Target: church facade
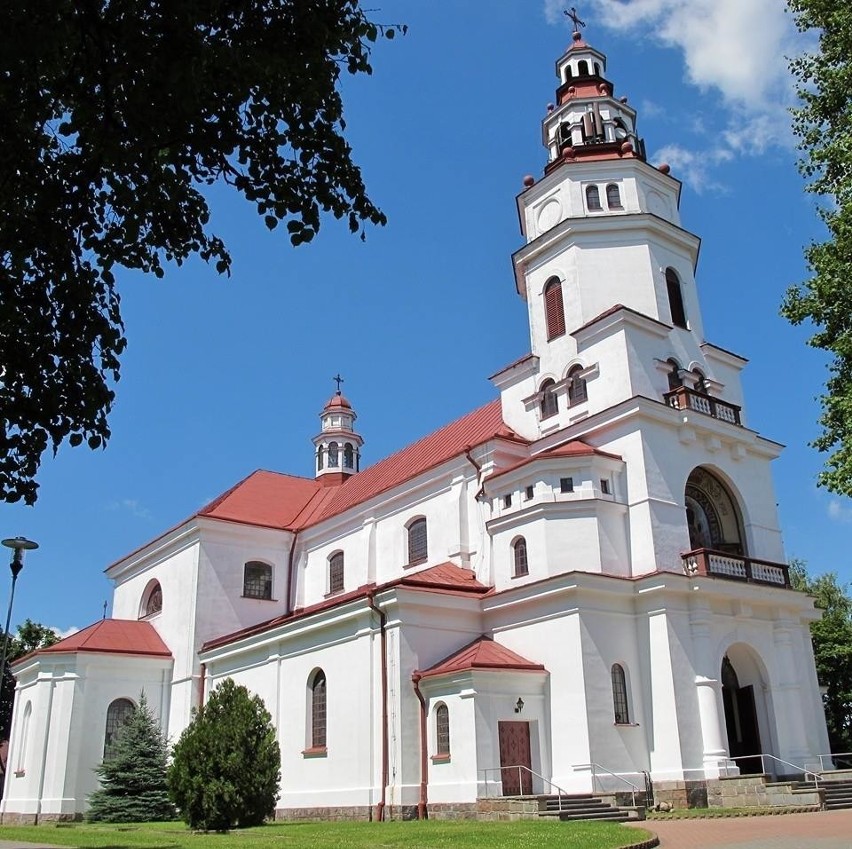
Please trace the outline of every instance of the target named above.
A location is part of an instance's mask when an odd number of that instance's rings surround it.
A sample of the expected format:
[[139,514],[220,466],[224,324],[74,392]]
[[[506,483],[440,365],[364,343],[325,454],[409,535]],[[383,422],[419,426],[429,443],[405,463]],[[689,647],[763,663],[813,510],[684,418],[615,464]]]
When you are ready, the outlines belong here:
[[229,677],[263,698],[277,729],[282,759],[278,815],[374,817],[437,813],[446,805],[473,805],[479,796],[642,788],[646,777],[658,787],[697,787],[717,777],[760,771],[759,753],[779,775],[810,766],[829,749],[808,626],[818,616],[811,599],[790,589],[769,466],[782,447],[749,428],[740,375],[747,361],[705,339],[695,277],[699,238],[680,225],[679,184],[665,165],[651,166],[636,128],[636,112],[606,78],[606,58],[577,34],[556,65],[560,88],[542,126],[549,161],[541,179],[527,178],[517,203],[525,243],[513,256],[516,289],[528,306],[531,353],[493,375],[497,399],[363,470],[355,409],[338,389],[321,412],[313,479],[258,470],[196,514],[108,568],[114,586],[113,616],[14,664],[18,690],[1,813],[6,820],[73,817],[83,812],[115,732],[142,690],[173,741],[217,682]]

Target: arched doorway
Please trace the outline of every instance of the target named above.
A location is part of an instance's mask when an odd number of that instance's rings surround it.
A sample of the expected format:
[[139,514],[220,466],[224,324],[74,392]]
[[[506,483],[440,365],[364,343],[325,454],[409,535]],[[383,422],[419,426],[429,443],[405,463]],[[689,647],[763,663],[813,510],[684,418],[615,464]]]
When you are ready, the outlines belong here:
[[739,644],[730,647],[722,659],[720,675],[729,753],[743,774],[758,774],[763,772],[763,765],[760,757],[753,757],[764,751],[763,744],[769,742],[769,733],[761,734],[761,726],[768,721],[764,699],[765,683],[757,661],[745,645]]
[[727,487],[718,477],[705,468],[699,467],[692,471],[687,481],[685,492],[685,509],[690,541],[690,550],[705,548],[735,555],[745,555],[745,549],[741,518],[736,501]]

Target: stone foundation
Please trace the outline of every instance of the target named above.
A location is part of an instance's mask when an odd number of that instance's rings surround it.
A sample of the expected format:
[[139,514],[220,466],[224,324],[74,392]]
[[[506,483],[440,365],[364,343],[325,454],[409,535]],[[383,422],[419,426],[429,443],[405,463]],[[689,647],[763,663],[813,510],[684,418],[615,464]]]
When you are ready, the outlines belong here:
[[6,812],[0,815],[0,824],[5,825],[33,825],[41,823],[76,822],[82,821],[83,817],[82,813],[40,813],[42,814]]
[[708,801],[707,782],[703,780],[692,780],[690,781],[657,781],[653,783],[654,795],[654,800],[657,804],[665,802],[669,804],[674,808],[708,808]]
[[707,781],[708,806],[713,807],[759,807],[822,806],[822,794],[818,789],[812,790],[794,789],[794,781],[767,783],[763,776],[734,777]]
[[481,821],[511,821],[533,819],[539,819],[540,802],[538,797],[512,798],[501,798],[480,798],[475,805],[475,818]]

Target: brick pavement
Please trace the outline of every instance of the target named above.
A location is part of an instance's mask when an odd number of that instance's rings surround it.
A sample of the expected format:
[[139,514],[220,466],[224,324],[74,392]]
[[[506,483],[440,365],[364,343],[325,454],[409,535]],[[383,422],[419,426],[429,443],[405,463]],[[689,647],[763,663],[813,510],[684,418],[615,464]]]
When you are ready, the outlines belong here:
[[654,820],[639,824],[659,834],[661,849],[753,849],[852,849],[852,809],[823,812],[749,817],[675,820],[665,821]]

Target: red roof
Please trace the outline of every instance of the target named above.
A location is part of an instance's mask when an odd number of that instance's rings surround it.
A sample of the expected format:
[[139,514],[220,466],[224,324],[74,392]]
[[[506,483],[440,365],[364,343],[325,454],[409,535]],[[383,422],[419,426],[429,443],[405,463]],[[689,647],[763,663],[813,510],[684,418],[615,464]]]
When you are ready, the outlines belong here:
[[405,586],[411,586],[438,589],[456,590],[462,592],[485,593],[489,591],[489,587],[479,582],[472,570],[461,568],[450,562],[447,562],[421,571],[407,574],[397,582]]
[[507,648],[495,642],[490,637],[483,635],[453,654],[426,670],[419,673],[421,677],[430,677],[455,672],[471,670],[502,670],[545,671],[545,666],[530,661]]
[[525,458],[505,468],[495,472],[486,478],[486,483],[508,473],[538,460],[565,457],[588,456],[594,455],[607,457],[618,460],[623,459],[617,455],[603,451],[587,444],[581,440],[572,440],[572,441]]
[[346,397],[339,392],[335,393],[325,405],[325,409],[341,407],[347,409],[351,409],[351,404]]
[[41,649],[31,654],[40,654],[74,652],[88,652],[111,653],[165,657],[172,657],[171,652],[150,623],[145,621],[114,619],[103,619],[47,648]]

